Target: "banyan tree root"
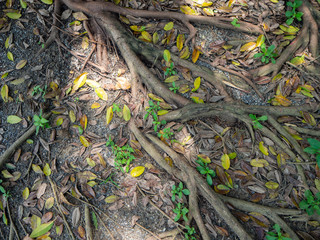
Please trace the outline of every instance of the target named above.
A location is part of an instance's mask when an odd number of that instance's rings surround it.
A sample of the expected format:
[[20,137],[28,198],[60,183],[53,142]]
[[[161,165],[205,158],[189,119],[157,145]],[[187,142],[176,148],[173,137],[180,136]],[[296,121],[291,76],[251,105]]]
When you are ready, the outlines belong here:
[[254,77],[259,76],[264,76],[272,73],[272,76],[275,76],[279,71],[285,62],[289,60],[298,49],[304,50],[309,45],[309,50],[313,57],[316,58],[319,56],[319,50],[318,41],[319,35],[318,31],[319,27],[319,21],[314,21],[320,13],[316,10],[310,6],[310,2],[307,0],[297,9],[303,13],[303,25],[302,29],[300,33],[292,43],[281,53],[280,57],[276,60],[276,64],[271,63],[263,66],[257,69],[252,70],[251,73]]

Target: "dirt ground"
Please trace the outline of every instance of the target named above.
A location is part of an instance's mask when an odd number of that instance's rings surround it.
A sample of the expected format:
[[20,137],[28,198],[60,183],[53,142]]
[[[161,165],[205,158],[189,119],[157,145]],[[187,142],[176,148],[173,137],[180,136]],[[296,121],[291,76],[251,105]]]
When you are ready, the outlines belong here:
[[[52,198],[56,201],[55,190],[66,220],[76,239],[86,239],[85,234],[86,225],[85,206],[89,206],[94,239],[121,239],[125,240],[158,239],[161,234],[176,229],[177,223],[171,220],[176,216],[172,210],[175,206],[171,200],[171,188],[178,180],[160,168],[153,159],[140,148],[134,154],[136,159],[130,166],[130,170],[138,166],[147,166],[145,172],[140,177],[136,178],[115,168],[113,151],[106,144],[110,136],[118,146],[123,146],[127,143],[134,144],[136,140],[127,128],[127,122],[115,113],[110,124],[106,124],[106,109],[116,103],[120,107],[127,105],[133,114],[139,118],[145,132],[152,133],[152,120],[142,122],[148,100],[142,92],[137,99],[133,99],[131,91],[125,85],[132,81],[130,72],[119,52],[110,41],[108,46],[106,72],[101,71],[88,62],[84,66],[84,61],[94,47],[93,43],[84,48],[83,35],[74,36],[70,32],[83,33],[85,28],[72,25],[74,18],[66,11],[59,34],[61,41],[69,50],[65,50],[54,42],[44,52],[37,56],[39,50],[48,38],[52,20],[53,5],[45,5],[38,1],[26,9],[19,20],[11,20],[11,26],[0,33],[0,61],[1,87],[7,85],[9,89],[9,98],[7,102],[0,100],[0,155],[33,125],[33,116],[39,114],[40,109],[54,112],[48,119],[51,126],[30,136],[15,152],[8,163],[1,169],[1,184],[10,195],[7,199],[7,206],[20,239],[24,239],[40,223],[56,221],[49,235],[40,239],[72,239],[56,206],[48,206]],[[234,187],[227,196],[248,200],[270,206],[294,208],[297,204],[291,193],[292,188],[300,189],[302,185],[296,175],[295,165],[287,165],[283,173],[277,167],[277,154],[265,157],[272,166],[267,169],[252,169],[250,163],[252,152],[250,136],[243,123],[237,122],[229,129],[229,122],[219,118],[209,118],[197,123],[190,121],[186,123],[173,122],[170,126],[176,133],[175,138],[182,142],[189,137],[184,146],[186,158],[195,166],[194,158],[199,154],[209,155],[214,164],[219,164],[222,149],[226,147],[237,153],[237,157],[232,163],[233,170],[247,168],[256,175],[252,181],[243,182],[241,176],[234,181]],[[205,199],[200,196],[199,201],[200,212],[209,230],[211,239],[238,239]],[[199,31],[196,39],[197,43],[205,42],[204,48],[210,48],[210,43],[221,40],[250,39],[249,35],[202,25],[196,25]],[[271,105],[259,97],[243,80],[226,74],[226,79],[239,88],[229,88],[228,92],[237,100],[253,105]],[[256,239],[264,239],[265,232],[272,231],[273,224],[260,215],[253,221],[230,205],[237,218],[242,220],[246,230],[254,235]],[[86,71],[87,79],[99,83],[107,95],[104,99],[99,98],[98,94],[88,83],[69,95],[75,79]],[[319,223],[307,224],[298,221],[289,223],[294,230],[304,233],[312,233],[313,240],[320,236]],[[12,233],[4,219],[10,217],[1,210],[0,239],[9,239]],[[209,87],[202,87],[197,96],[205,97],[209,91],[213,97],[207,102],[218,102],[222,97]],[[265,180],[281,182],[280,189],[273,191],[264,186]],[[9,124],[6,118],[12,114],[22,119],[18,124]],[[269,146],[275,147],[271,139],[255,134],[259,141],[263,141]],[[317,174],[309,166],[305,166],[309,174],[307,178],[310,183]],[[300,96],[293,96],[293,103],[306,103],[305,99]],[[47,162],[50,167],[51,173],[49,178],[43,172]],[[224,139],[229,139],[224,144],[216,135],[225,131]],[[16,64],[22,60],[28,61],[23,68],[17,69]],[[11,34],[12,40],[9,48],[5,48],[5,42]],[[5,0],[0,0],[0,12],[6,9]],[[258,86],[262,93],[270,87],[270,84]],[[200,59],[197,64],[216,69]],[[90,59],[91,64],[97,63],[97,57],[94,53]],[[13,52],[14,61],[8,59],[7,51]],[[265,94],[265,99],[270,99],[274,92],[270,91]],[[19,9],[19,3],[15,0],[13,8]],[[258,149],[254,149],[257,156],[261,154]],[[84,185],[82,181],[88,181],[91,185]],[[54,90],[55,85],[59,90],[58,95]],[[239,171],[231,177],[243,174]],[[175,239],[184,239],[182,234]],[[81,136],[89,143],[88,147]],[[184,195],[182,201],[188,202]],[[99,218],[95,221],[92,214]],[[199,233],[195,239],[201,239]]]

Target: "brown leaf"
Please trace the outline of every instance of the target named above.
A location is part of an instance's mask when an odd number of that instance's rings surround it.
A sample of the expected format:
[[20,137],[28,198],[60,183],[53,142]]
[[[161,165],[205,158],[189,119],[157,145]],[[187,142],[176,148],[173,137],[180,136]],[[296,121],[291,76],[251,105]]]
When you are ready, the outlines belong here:
[[41,223],[45,223],[49,222],[52,218],[53,217],[53,213],[52,212],[48,212],[46,213],[42,216]]
[[37,192],[37,197],[38,199],[45,193],[47,185],[48,184],[45,183],[41,184]]
[[80,218],[80,211],[79,207],[77,207],[73,210],[72,217],[72,223],[73,227],[77,226],[79,222]]
[[264,216],[261,214],[257,212],[250,212],[249,214],[251,219],[260,226],[266,228],[268,228],[270,224],[269,220]]

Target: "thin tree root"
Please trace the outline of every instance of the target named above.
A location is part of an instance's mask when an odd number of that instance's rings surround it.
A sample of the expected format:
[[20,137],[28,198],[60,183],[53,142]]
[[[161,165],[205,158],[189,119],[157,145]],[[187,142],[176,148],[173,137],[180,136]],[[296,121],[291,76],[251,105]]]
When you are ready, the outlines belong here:
[[20,239],[17,229],[12,219],[9,205],[9,201],[7,201],[7,208],[6,208],[7,210],[10,223],[10,230],[9,239],[13,239],[13,232],[14,232],[18,240]]
[[91,225],[90,213],[88,205],[85,205],[85,222],[86,238],[88,240],[93,240],[92,226]]

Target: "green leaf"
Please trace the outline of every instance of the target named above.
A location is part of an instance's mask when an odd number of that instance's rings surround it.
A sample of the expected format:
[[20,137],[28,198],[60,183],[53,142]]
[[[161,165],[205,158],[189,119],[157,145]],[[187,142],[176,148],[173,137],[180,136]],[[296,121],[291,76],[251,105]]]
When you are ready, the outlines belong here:
[[10,12],[6,13],[7,16],[12,19],[19,19],[21,16],[22,15],[18,12]]
[[308,138],[307,140],[312,148],[316,149],[320,149],[320,141],[317,140],[312,138]]
[[211,186],[213,183],[212,177],[208,174],[207,175],[207,183]]
[[95,212],[92,212],[92,216],[93,224],[94,225],[96,230],[98,230],[98,223],[97,218]]
[[11,124],[16,124],[22,121],[22,118],[19,117],[15,115],[9,115],[7,118],[7,122]]
[[50,5],[53,3],[53,0],[40,0],[44,3]]
[[164,28],[165,31],[168,31],[172,29],[174,25],[174,23],[172,22],[170,22],[166,24]]
[[165,49],[167,50],[164,50],[164,52],[163,57],[166,62],[170,62],[171,58],[171,54],[170,54],[169,50]]
[[54,223],[54,221],[52,221],[47,223],[41,224],[36,228],[33,231],[30,236],[30,238],[36,238],[45,234],[51,229]]
[[319,149],[316,149],[310,146],[310,147],[305,148],[303,151],[310,154],[314,154],[318,152],[316,151]]
[[264,121],[268,120],[268,117],[265,115],[264,115],[260,117],[256,120],[260,121]]
[[286,13],[285,14],[287,18],[290,18],[293,14],[293,12],[291,11],[286,11]]
[[25,9],[27,6],[26,2],[24,0],[20,0],[20,3],[21,7]]
[[14,59],[13,55],[9,50],[7,53],[7,56],[10,61],[14,61]]
[[253,114],[249,114],[249,116],[252,120],[256,120],[257,119],[256,115]]
[[190,193],[191,192],[187,189],[184,189],[182,190],[183,194],[188,196]]
[[279,233],[281,230],[280,226],[277,224],[276,225],[275,223],[274,228],[276,231],[277,232]]

